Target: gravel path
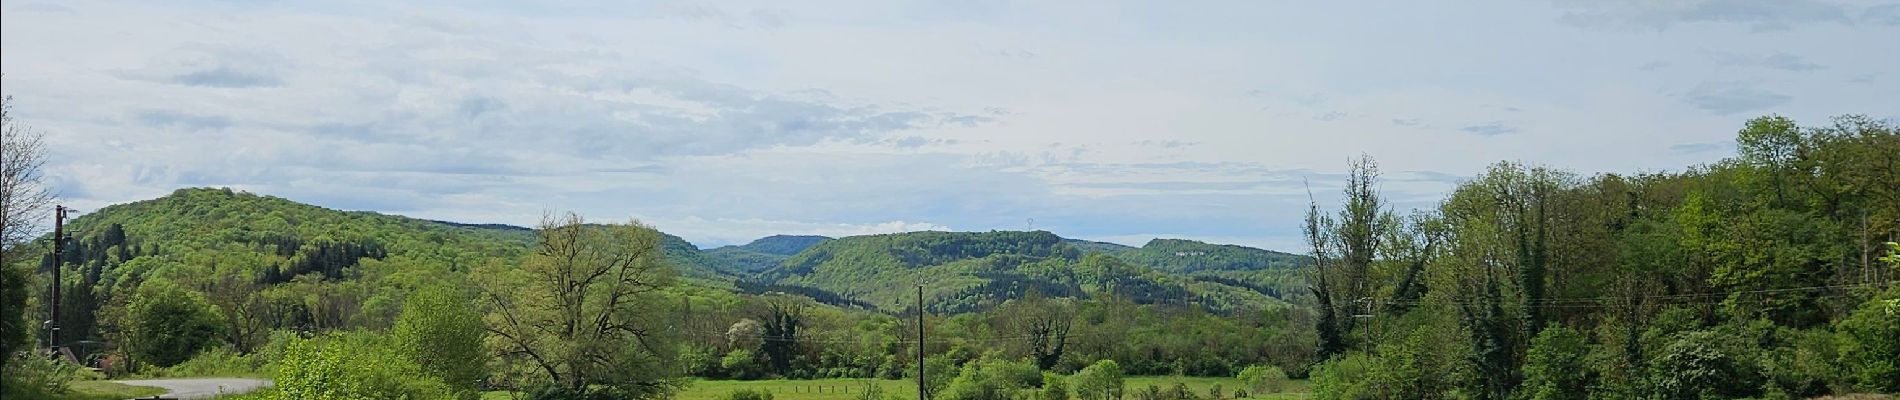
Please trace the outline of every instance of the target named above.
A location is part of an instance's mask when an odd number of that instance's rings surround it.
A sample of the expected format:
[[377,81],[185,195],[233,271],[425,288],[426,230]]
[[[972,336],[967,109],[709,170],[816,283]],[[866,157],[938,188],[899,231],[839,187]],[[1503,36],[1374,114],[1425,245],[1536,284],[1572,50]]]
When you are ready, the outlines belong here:
[[220,394],[233,394],[249,392],[264,387],[270,386],[271,382],[267,380],[246,378],[193,378],[187,379],[122,380],[113,382],[130,385],[156,387],[169,390],[163,397],[185,399],[202,399],[211,398]]

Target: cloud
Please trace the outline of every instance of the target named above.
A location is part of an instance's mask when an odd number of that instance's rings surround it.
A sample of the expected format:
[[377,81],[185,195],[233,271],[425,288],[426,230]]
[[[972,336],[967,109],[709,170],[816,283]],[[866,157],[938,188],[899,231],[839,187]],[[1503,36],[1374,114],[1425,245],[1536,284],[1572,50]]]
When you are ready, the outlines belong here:
[[134,117],[137,122],[157,128],[174,128],[188,130],[220,130],[230,126],[232,122],[227,118],[222,116],[208,115],[199,115],[170,110],[146,110],[137,113]]
[[1900,4],[1886,4],[1870,7],[1863,11],[1860,20],[1864,22],[1880,25],[1889,26],[1900,26]]
[[1679,97],[1684,101],[1696,107],[1722,115],[1726,115],[1770,108],[1786,104],[1794,98],[1790,96],[1761,89],[1752,83],[1730,81],[1722,82],[1713,81],[1702,83]]
[[1783,52],[1777,52],[1764,56],[1752,56],[1729,53],[1716,52],[1711,53],[1711,57],[1721,64],[1730,66],[1757,67],[1796,72],[1812,71],[1826,68],[1827,67],[1811,62],[1800,56]]
[[1394,118],[1390,120],[1393,125],[1407,127],[1412,127],[1421,125],[1423,120],[1416,118]]
[[228,88],[272,87],[281,85],[281,80],[274,76],[256,72],[238,70],[229,66],[217,66],[210,68],[185,72],[172,77],[171,81],[180,85]]
[[1756,31],[1785,30],[1801,24],[1833,22],[1848,22],[1846,10],[1837,5],[1814,0],[1696,0],[1674,1],[1624,0],[1566,0],[1557,2],[1568,10],[1558,20],[1577,26],[1597,28],[1616,27],[1663,30],[1680,23],[1716,23],[1745,25]]
[[1639,66],[1638,65],[1638,69],[1642,71],[1655,71],[1671,65],[1667,62],[1661,61],[1652,61]]
[[1492,122],[1488,123],[1467,126],[1459,129],[1462,131],[1480,136],[1488,137],[1516,133],[1520,131],[1519,128],[1499,122]]

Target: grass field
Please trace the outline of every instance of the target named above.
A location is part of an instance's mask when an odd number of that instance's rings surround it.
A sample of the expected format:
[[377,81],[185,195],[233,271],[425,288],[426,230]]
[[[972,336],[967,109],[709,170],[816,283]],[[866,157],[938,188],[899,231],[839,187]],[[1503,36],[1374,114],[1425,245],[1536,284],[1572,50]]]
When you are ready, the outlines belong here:
[[[681,400],[716,400],[737,389],[762,389],[772,391],[775,400],[826,400],[853,399],[869,384],[879,385],[887,396],[896,395],[902,398],[914,398],[916,389],[912,381],[899,380],[855,379],[828,379],[824,380],[771,380],[749,381],[699,380],[680,392],[675,398]],[[1177,383],[1184,383],[1197,395],[1206,396],[1210,387],[1217,384],[1222,385],[1225,396],[1231,396],[1233,389],[1241,387],[1240,381],[1233,378],[1203,377],[1139,376],[1126,378],[1127,391],[1141,390],[1152,384],[1166,390]],[[1308,389],[1305,381],[1292,381],[1288,393],[1269,395],[1254,395],[1249,398],[1271,400],[1304,398]]]
[[56,397],[55,400],[120,400],[141,397],[149,397],[166,393],[163,389],[141,386],[132,386],[106,381],[74,381],[69,384],[70,392],[64,396]]

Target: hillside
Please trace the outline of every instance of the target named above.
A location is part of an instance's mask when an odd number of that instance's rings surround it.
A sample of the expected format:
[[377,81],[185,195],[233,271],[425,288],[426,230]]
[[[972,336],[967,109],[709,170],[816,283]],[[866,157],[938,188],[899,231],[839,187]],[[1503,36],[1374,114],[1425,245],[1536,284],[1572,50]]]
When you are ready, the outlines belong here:
[[[1114,293],[1145,303],[1196,304],[1217,312],[1260,307],[1294,286],[1289,274],[1270,273],[1298,264],[1299,256],[1237,246],[1157,239],[1140,248],[1063,238],[1047,231],[1027,232],[916,232],[839,238],[784,235],[765,237],[744,245],[701,250],[679,236],[662,235],[662,249],[684,281],[693,286],[753,293],[783,292],[803,295],[834,305],[901,310],[914,284],[924,282],[937,310],[951,312],[981,310],[1032,290],[1056,296],[1083,297]],[[534,230],[515,226],[434,221],[370,212],[333,210],[280,198],[219,189],[182,189],[162,198],[110,206],[73,219],[68,226],[77,241],[74,255],[97,271],[82,278],[109,288],[119,279],[179,269],[166,265],[235,264],[267,283],[285,283],[299,275],[314,273],[333,279],[361,275],[358,267],[366,262],[395,265],[445,265],[452,272],[487,263],[508,263],[526,253],[534,240]]]
[[[1084,251],[1072,241],[1046,231],[1023,232],[997,231],[989,232],[918,232],[848,237],[822,242],[761,273],[761,280],[784,286],[809,287],[861,300],[892,312],[909,306],[913,285],[925,284],[926,297],[935,311],[954,312],[985,309],[1032,290],[1057,297],[1088,297],[1112,294],[1127,296],[1141,303],[1198,305],[1214,311],[1234,311],[1261,307],[1281,301],[1233,280],[1202,279],[1123,261],[1101,250],[1114,248],[1097,244],[1089,247],[1097,251]],[[1245,269],[1232,261],[1225,266],[1238,270],[1265,270],[1272,263]],[[1141,250],[1125,247],[1123,254]]]
[[705,250],[706,255],[716,260],[723,270],[737,274],[749,274],[772,268],[791,256],[826,240],[830,237],[810,235],[773,235],[750,242],[744,245],[726,246]]

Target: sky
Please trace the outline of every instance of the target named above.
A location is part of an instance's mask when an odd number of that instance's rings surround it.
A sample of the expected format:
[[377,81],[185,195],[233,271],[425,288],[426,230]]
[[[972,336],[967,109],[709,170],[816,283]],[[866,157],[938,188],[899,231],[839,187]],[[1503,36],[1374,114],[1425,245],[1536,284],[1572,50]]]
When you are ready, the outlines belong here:
[[1749,118],[1776,113],[1813,126],[1845,113],[1900,120],[1900,3],[1724,0],[1325,2],[920,1],[516,2],[487,1],[365,2],[214,1],[126,2],[8,0],[0,5],[0,89],[13,98],[14,117],[46,134],[48,181],[66,203],[82,211],[163,196],[180,187],[227,187],[324,206],[463,222],[533,225],[547,212],[574,211],[600,222],[636,219],[709,248],[775,234],[853,235],[920,230],[1048,230],[1070,237],[1139,245],[1156,236],[1299,251],[1299,219],[1310,199],[1332,204],[1350,159],[1363,154],[1376,158],[1395,212],[1432,207],[1447,191],[1499,161],[1514,160],[1593,174],[1676,171],[1731,155],[1733,134]]

